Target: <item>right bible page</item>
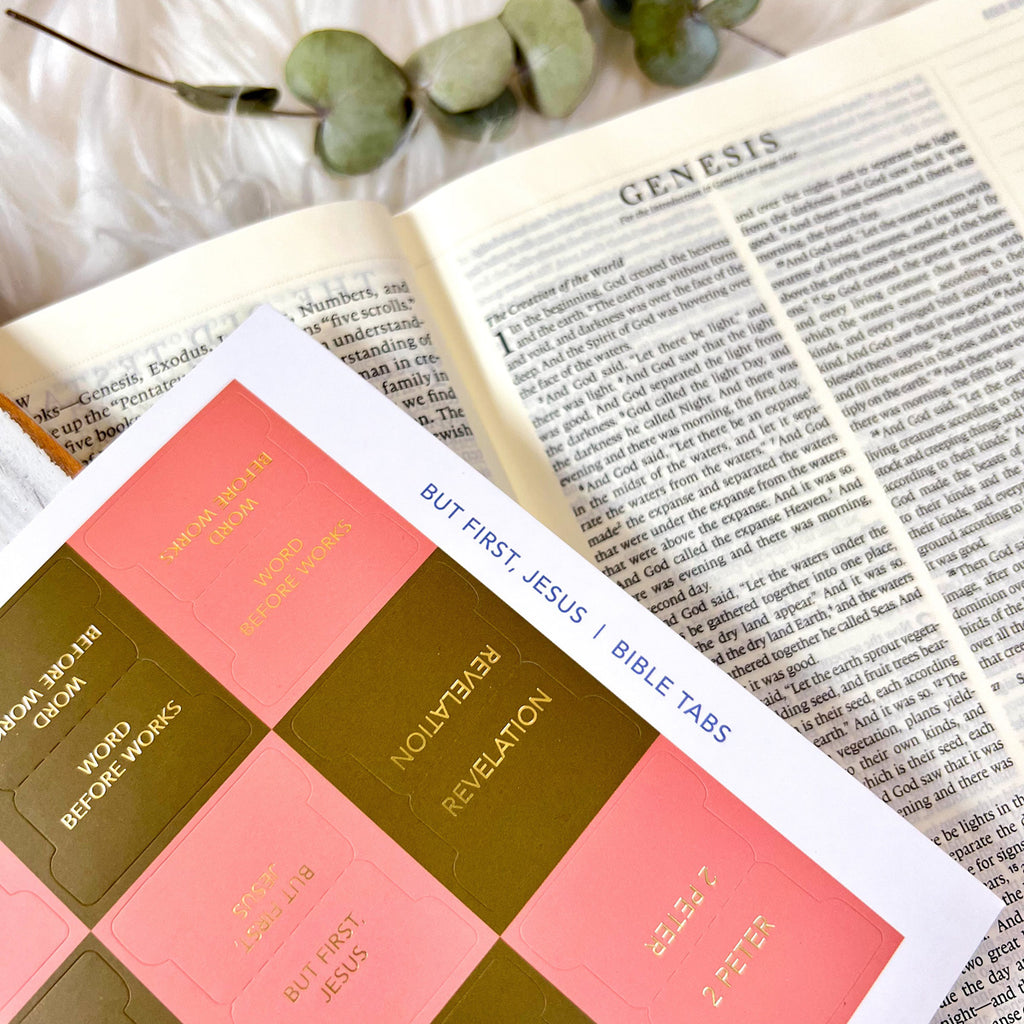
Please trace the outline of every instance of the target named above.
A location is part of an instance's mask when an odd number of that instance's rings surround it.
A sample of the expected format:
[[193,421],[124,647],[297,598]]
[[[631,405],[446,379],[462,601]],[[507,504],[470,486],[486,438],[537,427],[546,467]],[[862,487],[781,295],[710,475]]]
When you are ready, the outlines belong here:
[[1008,910],[937,1016],[939,1022],[1014,1020],[1012,1005],[1024,992],[1024,786],[1019,732],[1024,711],[1024,253],[1018,199],[1024,192],[1024,7],[1019,2],[939,1],[894,22],[747,76],[694,92],[480,172],[426,199],[398,221],[407,248],[419,247],[418,270],[452,298],[437,314],[459,354],[459,377],[521,502],[1003,897]]

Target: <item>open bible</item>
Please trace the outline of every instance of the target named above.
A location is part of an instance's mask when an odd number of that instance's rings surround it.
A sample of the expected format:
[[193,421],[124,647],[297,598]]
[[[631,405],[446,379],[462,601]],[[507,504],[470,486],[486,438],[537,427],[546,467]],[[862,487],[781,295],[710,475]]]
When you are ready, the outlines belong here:
[[[1010,1021],[1023,990],[1024,755],[1018,732],[1024,712],[1024,344],[1024,108],[1019,71],[1024,11],[1016,2],[941,1],[883,26],[515,157],[456,182],[396,216],[366,203],[309,209],[218,239],[3,328],[0,388],[86,462],[205,355],[259,303],[272,304],[510,494],[1004,898],[1008,908],[937,1019]],[[644,664],[628,663],[643,686]]]

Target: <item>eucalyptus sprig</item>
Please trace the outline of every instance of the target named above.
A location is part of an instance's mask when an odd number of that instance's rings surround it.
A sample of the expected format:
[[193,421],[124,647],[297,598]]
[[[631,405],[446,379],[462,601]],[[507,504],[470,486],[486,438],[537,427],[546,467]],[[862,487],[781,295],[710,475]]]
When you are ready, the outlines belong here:
[[496,18],[461,28],[423,46],[400,69],[365,36],[341,30],[319,30],[301,38],[286,63],[285,74],[289,88],[299,99],[315,108],[320,118],[314,148],[329,169],[345,174],[361,173],[379,166],[394,150],[404,135],[416,101],[441,130],[466,139],[500,139],[511,131],[518,108],[514,85],[542,115],[559,118],[569,115],[588,92],[594,69],[596,47],[573,0],[509,0]]
[[753,14],[760,0],[713,0],[701,6],[698,0],[599,0],[600,8],[614,25],[629,30],[633,37],[635,58],[639,67],[650,80],[662,85],[684,87],[699,81],[711,68],[718,56],[720,47],[718,31],[734,29]]
[[[198,85],[162,78],[108,57],[22,14],[8,10],[10,16],[124,72],[174,91],[182,100],[205,111],[245,115],[303,117],[317,120],[314,149],[328,170],[347,175],[372,171],[391,155],[407,133],[417,104],[444,133],[471,140],[500,140],[513,129],[521,97],[545,117],[566,118],[589,91],[595,65],[595,45],[574,0],[509,0],[494,18],[453,31],[422,46],[400,68],[363,34],[339,29],[317,30],[300,39],[285,63],[285,79],[290,90],[308,109],[279,109],[280,91],[270,86]],[[696,0],[598,0],[602,9],[615,24],[633,33],[637,63],[646,76],[659,83],[680,86],[699,80],[710,68],[718,54],[717,30],[734,28],[754,11],[759,0],[713,0],[701,7]]]

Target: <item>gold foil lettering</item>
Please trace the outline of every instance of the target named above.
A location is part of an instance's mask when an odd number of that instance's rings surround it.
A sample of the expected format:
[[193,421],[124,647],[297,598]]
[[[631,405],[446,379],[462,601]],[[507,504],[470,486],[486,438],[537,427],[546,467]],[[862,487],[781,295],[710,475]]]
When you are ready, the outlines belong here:
[[310,988],[311,980],[320,978],[320,971],[329,971],[320,986],[320,991],[328,1004],[351,979],[368,956],[368,952],[357,944],[348,945],[366,921],[357,921],[351,912],[339,924],[334,931],[316,950],[314,956],[301,967],[299,973],[283,990],[283,995],[292,1003],[297,1002]]
[[87,685],[87,680],[73,675],[71,680],[60,689],[52,692],[50,701],[43,705],[40,710],[33,719],[33,726],[38,729],[45,728],[60,712],[64,708],[68,706],[73,698],[81,691],[82,687]]
[[[273,460],[265,451],[257,455],[227,487],[218,492],[210,503],[215,506],[215,510],[206,507],[200,512],[170,542],[158,556],[161,561],[170,563],[176,560],[193,541],[197,539],[227,505],[238,497]],[[211,543],[218,544],[240,524],[257,503],[252,498],[238,506],[212,533],[209,538]]]
[[220,508],[224,508],[244,491],[260,472],[272,463],[272,457],[264,451],[259,454],[246,468],[243,474],[237,477],[214,497],[213,503]]
[[[244,919],[253,918],[242,937],[234,940],[234,946],[247,953],[253,950],[265,934],[282,915],[285,909],[298,897],[308,881],[315,877],[315,872],[304,864],[286,883],[280,885],[275,863],[271,863],[232,909],[232,913]],[[278,895],[273,892],[276,886],[279,891]]]
[[[494,749],[498,756],[496,760],[485,751],[472,763],[468,778],[462,778],[452,788],[453,797],[445,797],[440,801],[442,808],[455,818],[474,795],[469,789],[480,790],[483,782],[491,777],[495,769],[505,761],[506,751],[514,747],[529,727],[536,723],[540,713],[553,699],[538,687],[536,691],[536,697],[531,697],[502,728],[494,739]],[[508,743],[500,739],[502,735],[509,737]],[[518,729],[518,736],[513,735]]]
[[38,684],[49,689],[68,672],[103,633],[92,623],[77,639],[68,645],[69,649],[58,657],[38,678]]
[[[293,538],[259,571],[253,582],[267,589],[266,596],[238,627],[243,636],[252,636],[267,620],[271,613],[280,607],[286,598],[298,588],[304,578],[308,577],[352,528],[350,523],[338,522],[329,529],[328,533],[309,549],[307,557],[299,557],[299,553],[304,549],[304,542],[299,538]],[[270,588],[276,574],[284,570],[286,561],[295,571],[284,575]]]
[[282,572],[289,561],[296,556],[303,546],[301,539],[293,538],[282,547],[278,553],[271,557],[265,566],[259,570],[253,580],[256,585],[266,587],[272,582],[274,577]]
[[[725,988],[732,989],[735,979],[740,977],[751,963],[756,952],[762,948],[769,933],[775,926],[769,923],[763,915],[758,915],[731,950],[727,952],[720,967],[716,969],[715,976]],[[718,1006],[723,997],[715,995],[714,989],[707,985],[701,994],[711,998],[714,1006]]]
[[0,739],[12,732],[20,721],[24,720],[34,706],[43,698],[43,694],[32,687],[20,700],[11,707],[7,713],[0,718]]
[[[706,897],[704,892],[692,883],[688,883],[690,892],[688,897],[679,896],[665,915],[671,925],[662,920],[653,930],[652,936],[644,945],[648,949],[656,956],[662,956],[666,950],[686,925],[696,910],[704,901]],[[705,864],[698,870],[698,878],[711,888],[717,884],[717,876],[711,877]]]
[[715,990],[710,986],[705,986],[702,991],[702,996],[709,998],[711,1000],[713,1007],[717,1008],[721,1004],[723,997],[719,995],[716,995]]
[[480,680],[490,669],[490,665],[499,660],[502,655],[489,645],[471,660],[471,666],[479,661],[485,665],[485,670],[477,675],[465,669],[440,695],[437,707],[428,711],[424,717],[408,735],[405,742],[390,757],[391,763],[404,772],[406,764],[413,764],[416,755],[425,749],[428,741],[438,733],[445,723],[451,720],[451,708],[446,706],[445,701],[453,702],[456,707],[462,704],[473,692],[476,680]]
[[[38,677],[37,685],[44,690],[53,691],[55,684],[67,674],[103,634],[95,624],[90,624],[76,639],[68,644],[68,650],[58,656],[48,668]],[[70,681],[50,695],[50,700],[39,707],[32,719],[35,728],[45,728],[88,682],[74,674]],[[45,696],[33,685],[18,702],[0,717],[0,740],[13,731],[19,722],[23,721]]]
[[[76,767],[86,775],[99,766],[99,761],[110,756],[116,743],[124,742],[118,757],[133,764],[143,752],[181,711],[181,706],[175,701],[168,701],[155,718],[131,740],[127,739],[131,729],[127,722],[117,723],[98,746]],[[95,803],[103,798],[115,782],[125,774],[127,767],[117,758],[111,758],[100,775],[60,818],[62,824],[70,831],[92,810]]]
[[218,546],[233,533],[235,529],[245,521],[249,515],[259,504],[257,500],[251,497],[239,502],[237,507],[230,512],[226,516],[211,533],[208,539],[212,545]]
[[277,876],[273,862],[267,868],[242,896],[232,909],[232,913],[243,918],[247,917],[255,904],[264,897],[276,881]]

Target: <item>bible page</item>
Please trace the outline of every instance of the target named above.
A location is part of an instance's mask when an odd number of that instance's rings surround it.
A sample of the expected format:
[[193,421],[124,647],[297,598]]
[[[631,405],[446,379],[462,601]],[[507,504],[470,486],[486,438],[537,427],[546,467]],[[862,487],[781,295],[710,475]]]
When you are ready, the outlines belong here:
[[370,203],[337,203],[287,214],[194,247],[0,328],[0,389],[82,463],[90,461],[261,304],[273,305],[479,469],[484,467],[473,433],[435,348],[422,297],[414,289],[409,268],[395,240],[388,211]]

